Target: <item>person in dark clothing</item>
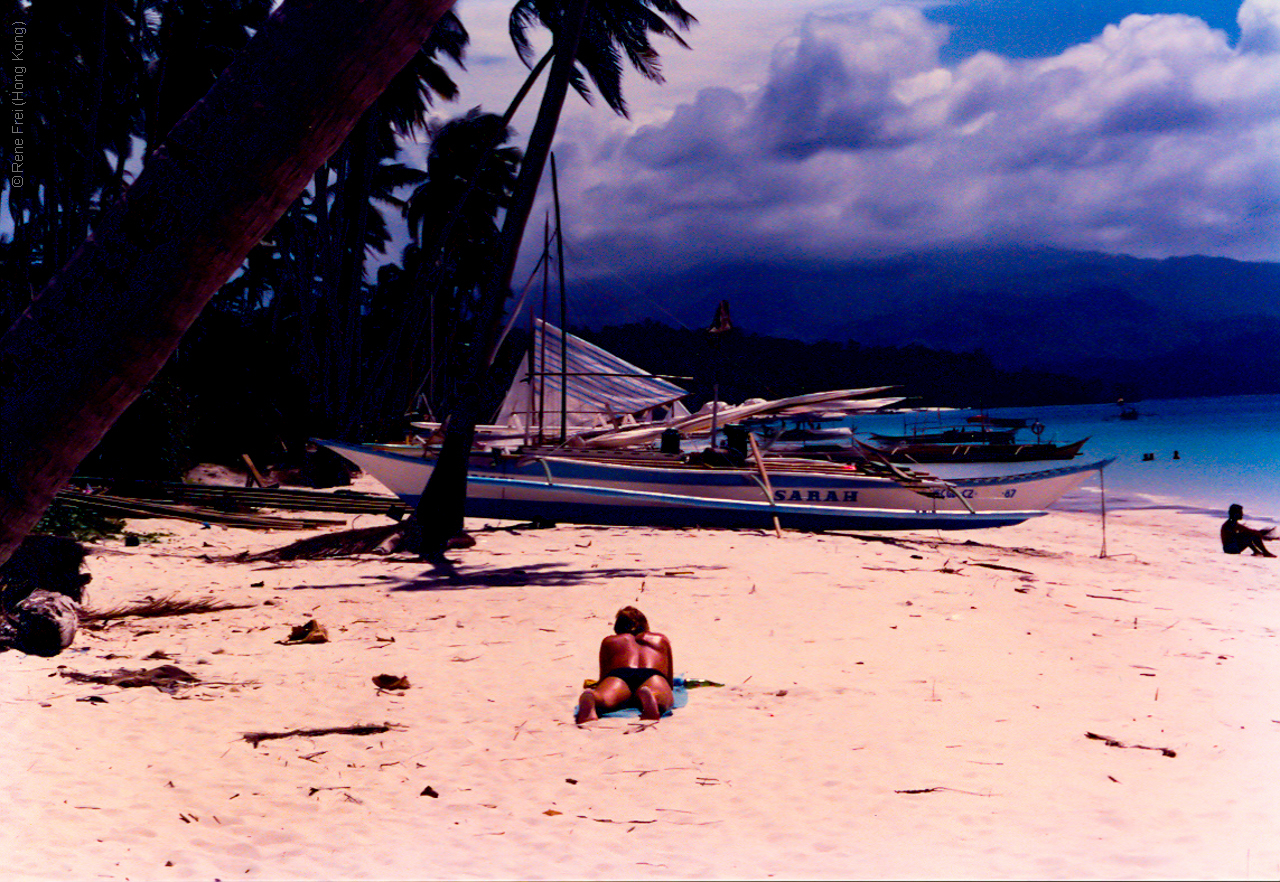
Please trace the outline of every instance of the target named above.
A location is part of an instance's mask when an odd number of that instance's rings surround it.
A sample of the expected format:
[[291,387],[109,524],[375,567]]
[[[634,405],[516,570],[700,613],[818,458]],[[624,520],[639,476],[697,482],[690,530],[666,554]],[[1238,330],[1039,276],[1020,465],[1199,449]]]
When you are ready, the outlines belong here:
[[1248,548],[1256,555],[1267,557],[1276,557],[1265,546],[1264,539],[1269,539],[1274,528],[1258,529],[1250,528],[1241,523],[1244,513],[1241,505],[1235,503],[1229,507],[1228,518],[1219,530],[1224,552],[1230,554],[1239,554]]
[[617,611],[614,627],[615,633],[602,641],[599,656],[600,679],[595,686],[581,693],[575,720],[579,724],[598,719],[598,715],[628,706],[638,706],[644,720],[656,720],[673,706],[673,658],[670,642],[665,635],[650,631],[647,619],[637,608],[629,606]]

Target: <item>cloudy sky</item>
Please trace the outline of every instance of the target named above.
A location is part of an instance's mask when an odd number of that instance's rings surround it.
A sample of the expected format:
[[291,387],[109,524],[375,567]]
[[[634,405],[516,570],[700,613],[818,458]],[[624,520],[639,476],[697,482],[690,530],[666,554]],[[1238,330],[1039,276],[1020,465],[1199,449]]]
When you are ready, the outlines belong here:
[[[865,257],[938,247],[1027,243],[1146,256],[1205,254],[1248,260],[1280,260],[1280,0],[961,0],[951,5],[761,0],[686,0],[686,8],[701,20],[686,36],[691,50],[661,40],[666,85],[653,87],[633,74],[625,81],[632,117],[623,120],[572,95],[560,126],[557,149],[567,237],[581,261],[616,272],[657,261],[675,266],[756,256],[821,260]],[[477,104],[500,112],[524,75],[504,30],[508,0],[461,0],[457,9],[473,36],[467,72],[458,76],[464,94],[447,115]],[[516,122],[527,135],[530,117]]]

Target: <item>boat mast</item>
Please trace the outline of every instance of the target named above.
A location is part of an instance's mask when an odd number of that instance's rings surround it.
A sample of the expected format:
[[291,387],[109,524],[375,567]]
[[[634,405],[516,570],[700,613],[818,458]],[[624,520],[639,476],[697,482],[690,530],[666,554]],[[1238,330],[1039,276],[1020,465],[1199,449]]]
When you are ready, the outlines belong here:
[[561,406],[560,443],[564,444],[567,439],[567,353],[566,336],[567,324],[564,267],[563,235],[562,231],[556,160],[554,152],[550,155],[551,163],[551,172],[555,220],[560,301],[561,367]]
[[542,297],[542,312],[543,324],[536,338],[539,349],[537,381],[539,388],[538,429],[538,445],[545,444],[546,340],[546,319],[549,284],[550,231],[550,217],[549,212],[544,218],[543,284]]

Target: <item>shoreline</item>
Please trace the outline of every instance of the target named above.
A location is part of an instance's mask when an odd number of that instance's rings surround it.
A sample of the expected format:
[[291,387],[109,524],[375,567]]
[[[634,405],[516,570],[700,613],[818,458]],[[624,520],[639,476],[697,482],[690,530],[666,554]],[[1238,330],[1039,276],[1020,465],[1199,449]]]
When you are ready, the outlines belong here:
[[[1059,511],[1015,527],[947,533],[820,534],[573,527],[476,530],[477,546],[456,554],[453,578],[411,558],[374,556],[273,565],[227,562],[225,554],[278,547],[308,533],[266,533],[163,521],[137,522],[164,537],[138,547],[94,546],[89,606],[101,608],[162,594],[252,602],[252,608],[161,619],[128,619],[88,632],[54,660],[1,653],[0,701],[9,720],[0,768],[10,816],[0,840],[13,879],[792,878],[1232,878],[1280,873],[1280,815],[1271,786],[1280,712],[1265,701],[1280,673],[1275,561],[1220,554],[1214,518],[1162,510],[1108,510],[1106,551],[1098,517]],[[688,705],[652,727],[614,718],[576,728],[572,705],[617,607],[636,604],[674,644],[676,674],[726,684],[691,691]],[[58,675],[174,664],[203,681],[174,693],[73,682]],[[291,736],[250,745],[245,733],[393,723],[383,734]],[[283,646],[291,628],[313,618],[328,629],[330,643]],[[408,677],[408,690],[379,690],[371,680],[382,673]]]

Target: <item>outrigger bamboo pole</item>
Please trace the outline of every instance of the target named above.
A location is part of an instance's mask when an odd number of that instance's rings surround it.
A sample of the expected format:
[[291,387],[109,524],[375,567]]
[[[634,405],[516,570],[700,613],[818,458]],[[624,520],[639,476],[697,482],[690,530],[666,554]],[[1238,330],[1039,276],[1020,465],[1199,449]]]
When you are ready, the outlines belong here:
[[[754,433],[748,432],[747,435],[751,450],[761,477],[768,501],[773,504],[774,500],[770,480],[761,455]],[[776,534],[778,538],[782,538],[782,533],[778,516],[774,514],[773,519]]]

